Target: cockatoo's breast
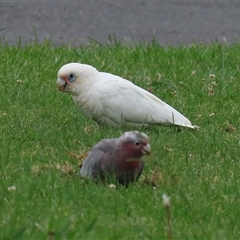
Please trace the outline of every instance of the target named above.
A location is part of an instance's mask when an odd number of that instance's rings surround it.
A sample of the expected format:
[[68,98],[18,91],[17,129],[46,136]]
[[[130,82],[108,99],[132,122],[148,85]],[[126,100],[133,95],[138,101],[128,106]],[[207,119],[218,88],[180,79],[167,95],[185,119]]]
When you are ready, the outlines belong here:
[[103,108],[101,103],[93,91],[81,91],[81,93],[77,95],[72,95],[72,97],[75,103],[78,107],[80,109],[89,117],[95,120],[95,117],[97,120],[100,116],[101,118],[102,108]]
[[116,77],[110,74],[98,72],[99,73],[84,83],[76,83],[71,90],[73,99],[76,105],[89,117],[100,124],[105,125],[118,126],[123,121],[121,112],[118,112],[119,109],[116,109],[117,114],[113,116],[111,114],[108,105],[104,104],[106,102],[103,99],[107,100],[115,97],[118,93],[118,89],[114,85],[115,80],[116,82]]

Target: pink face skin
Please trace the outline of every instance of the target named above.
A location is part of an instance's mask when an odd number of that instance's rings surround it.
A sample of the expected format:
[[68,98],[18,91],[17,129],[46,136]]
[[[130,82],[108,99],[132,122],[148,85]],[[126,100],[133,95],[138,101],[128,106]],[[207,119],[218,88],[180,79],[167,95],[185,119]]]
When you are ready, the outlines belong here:
[[63,91],[67,91],[65,89],[67,85],[71,84],[68,79],[68,76],[63,74],[59,76],[61,79],[65,81],[65,84],[62,86],[58,86],[58,88],[59,90],[65,92]]

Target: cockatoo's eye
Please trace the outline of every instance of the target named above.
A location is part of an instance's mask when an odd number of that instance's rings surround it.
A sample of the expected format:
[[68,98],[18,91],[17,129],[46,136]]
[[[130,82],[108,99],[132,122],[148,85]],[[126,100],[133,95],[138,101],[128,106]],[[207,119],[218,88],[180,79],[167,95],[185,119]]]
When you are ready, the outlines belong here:
[[73,74],[69,74],[68,79],[69,82],[71,83],[75,81],[76,80],[76,76]]

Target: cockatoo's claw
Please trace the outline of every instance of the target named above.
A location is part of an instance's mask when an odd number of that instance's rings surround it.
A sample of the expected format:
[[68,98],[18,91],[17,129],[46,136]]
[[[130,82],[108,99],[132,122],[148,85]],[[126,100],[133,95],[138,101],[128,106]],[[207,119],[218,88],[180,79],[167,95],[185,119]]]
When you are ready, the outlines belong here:
[[64,85],[62,86],[58,86],[58,90],[62,92],[67,92],[65,90],[65,86]]

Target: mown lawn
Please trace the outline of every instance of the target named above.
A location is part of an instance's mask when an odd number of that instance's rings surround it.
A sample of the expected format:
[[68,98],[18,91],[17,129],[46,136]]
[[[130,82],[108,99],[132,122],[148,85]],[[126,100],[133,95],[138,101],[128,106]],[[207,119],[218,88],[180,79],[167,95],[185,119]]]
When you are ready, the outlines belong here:
[[[125,45],[116,41],[108,45],[103,45],[94,41],[78,48],[72,48],[68,46],[54,47],[47,41],[41,44],[34,42],[26,46],[11,46],[1,43],[0,50],[0,89],[1,93],[0,110],[1,141],[0,162],[0,239],[168,239],[166,223],[166,214],[162,201],[162,193],[171,197],[171,222],[173,239],[240,239],[240,215],[238,210],[240,205],[240,140],[239,135],[240,113],[239,109],[240,97],[240,44],[224,45],[216,43],[209,45],[194,44],[190,46],[162,47],[154,41],[148,44],[142,43]],[[78,62],[90,64],[102,71],[114,73],[130,80],[143,88],[147,89],[178,110],[200,127],[199,131],[184,128],[158,127],[143,130],[151,139],[152,155],[145,158],[146,162],[143,174],[138,182],[128,188],[120,187],[113,189],[107,186],[83,180],[77,175],[80,159],[73,158],[68,152],[83,156],[92,146],[103,138],[117,137],[127,129],[122,128],[100,127],[81,113],[73,103],[70,95],[59,92],[56,87],[57,73],[59,68],[69,62]]]

